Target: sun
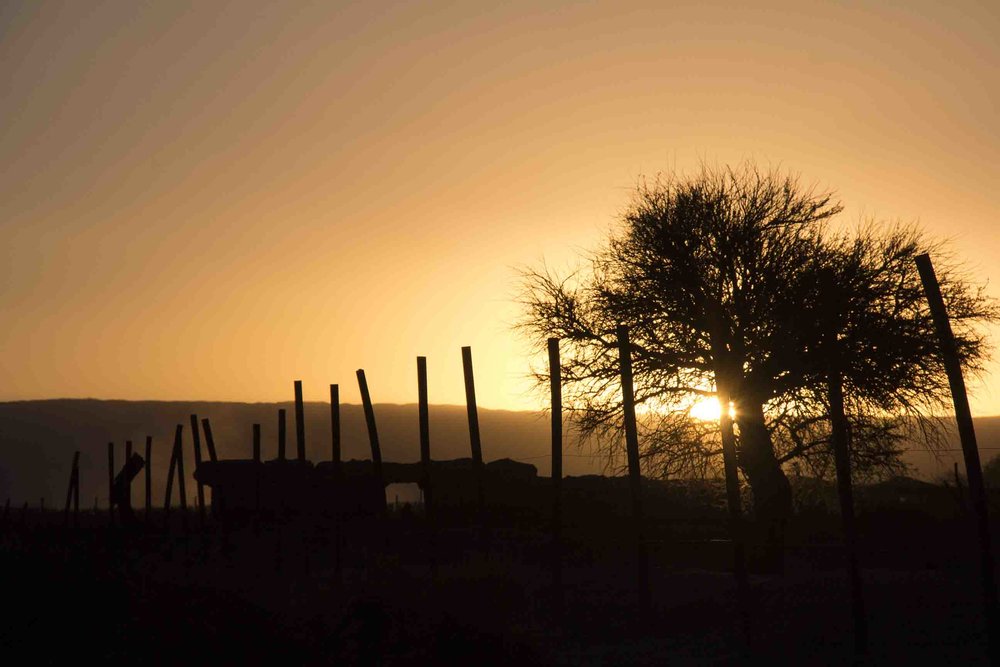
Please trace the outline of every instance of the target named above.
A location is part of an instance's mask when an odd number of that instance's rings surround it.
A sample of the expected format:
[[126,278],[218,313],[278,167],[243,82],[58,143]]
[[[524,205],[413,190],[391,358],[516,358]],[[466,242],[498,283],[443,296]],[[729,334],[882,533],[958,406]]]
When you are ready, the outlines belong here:
[[[695,402],[689,410],[689,415],[693,418],[704,421],[718,421],[721,416],[721,405],[717,398],[710,397],[706,397]],[[735,408],[732,401],[729,406],[729,415],[731,419],[735,419]]]

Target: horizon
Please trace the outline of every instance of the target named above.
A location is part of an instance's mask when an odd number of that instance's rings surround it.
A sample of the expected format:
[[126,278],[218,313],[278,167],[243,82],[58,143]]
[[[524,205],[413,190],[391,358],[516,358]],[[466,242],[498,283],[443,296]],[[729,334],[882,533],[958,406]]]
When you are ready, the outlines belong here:
[[[145,403],[165,403],[206,404],[219,403],[241,405],[294,405],[294,399],[285,400],[251,401],[216,399],[192,399],[170,398],[163,399],[135,398],[62,397],[58,397],[0,400],[0,404],[6,404],[32,402],[79,401]],[[548,415],[549,411],[548,407],[532,408],[497,408],[476,404],[479,411],[527,413],[533,413],[542,416]],[[380,401],[373,400],[372,405],[377,406],[381,405],[401,407],[419,406],[418,401],[408,402]],[[466,410],[468,406],[464,403],[440,403],[430,402],[428,406]],[[933,419],[955,420],[954,412],[927,415]],[[711,417],[689,414],[692,420],[711,422],[718,421],[718,417]],[[1000,413],[992,414],[973,414],[973,419],[1000,418]],[[330,405],[330,400],[303,400],[304,404]],[[350,402],[340,401],[338,405],[362,408],[363,402]],[[571,418],[563,416],[567,423],[571,423]]]

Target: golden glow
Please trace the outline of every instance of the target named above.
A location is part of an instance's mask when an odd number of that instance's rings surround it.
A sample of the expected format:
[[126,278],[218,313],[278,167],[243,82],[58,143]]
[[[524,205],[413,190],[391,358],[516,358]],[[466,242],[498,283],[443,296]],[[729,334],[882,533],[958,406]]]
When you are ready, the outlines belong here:
[[[718,421],[721,416],[721,407],[719,399],[709,397],[701,399],[692,405],[689,411],[690,416],[696,419],[707,421]],[[734,420],[736,416],[734,403],[730,402],[729,409],[729,417]]]
[[[546,260],[555,270],[571,266],[581,250],[597,246],[638,178],[661,170],[696,171],[700,161],[731,163],[747,158],[801,172],[804,182],[835,189],[848,207],[843,220],[853,224],[860,213],[920,221],[931,235],[956,238],[955,254],[985,271],[1000,265],[1000,237],[995,232],[1000,136],[995,130],[995,63],[1000,62],[1000,14],[988,3],[824,3],[803,10],[797,0],[744,3],[503,3],[277,3],[270,0],[138,3],[128,0],[61,2],[0,3],[4,133],[0,145],[0,310],[3,330],[0,400],[57,396],[264,401],[290,398],[292,379],[303,379],[307,400],[323,400],[330,382],[341,383],[343,401],[358,402],[354,370],[365,367],[375,401],[416,401],[415,356],[428,356],[431,402],[463,403],[460,346],[473,346],[479,402],[486,408],[537,409],[541,400],[529,390],[527,349],[509,327],[518,315],[515,266]],[[977,412],[998,412],[1000,393],[981,392]]]

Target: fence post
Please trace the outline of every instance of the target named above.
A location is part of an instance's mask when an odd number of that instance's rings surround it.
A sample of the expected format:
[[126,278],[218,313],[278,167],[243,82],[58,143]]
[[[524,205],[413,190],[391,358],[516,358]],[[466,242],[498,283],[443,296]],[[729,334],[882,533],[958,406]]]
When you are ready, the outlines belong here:
[[286,409],[278,409],[278,444],[277,459],[281,461],[286,460]]
[[77,452],[74,459],[73,484],[73,504],[74,524],[75,528],[79,526],[80,504],[80,487],[79,456],[79,452]]
[[252,426],[252,453],[254,465],[255,495],[255,511],[258,515],[260,511],[260,475],[261,453],[261,425],[255,422]]
[[[192,432],[195,473],[201,465],[202,459],[199,422],[196,414],[190,414],[190,420]],[[202,482],[196,479],[197,506],[199,514],[200,529],[204,530],[205,524],[205,512],[204,489]]]
[[628,464],[630,488],[636,544],[636,573],[641,617],[647,620],[650,607],[650,589],[648,556],[646,543],[642,497],[642,483],[638,445],[637,427],[635,416],[633,378],[631,360],[631,348],[627,326],[618,325],[617,332],[623,403],[624,423]]
[[554,613],[557,622],[561,623],[563,613],[562,546],[562,499],[561,495],[562,477],[562,447],[563,435],[562,412],[562,389],[559,338],[549,338],[547,342],[549,360],[551,404],[551,475],[552,509],[552,577]]
[[477,488],[477,500],[480,517],[482,517],[485,507],[484,480],[484,464],[483,459],[473,369],[471,346],[465,346],[461,348],[462,356],[471,450],[473,467]]
[[331,426],[331,460],[333,464],[335,479],[339,478],[341,463],[341,432],[340,417],[339,384],[330,384]]
[[335,502],[334,511],[334,566],[335,580],[340,584],[342,576],[342,532],[343,528],[342,507],[344,496],[341,457],[341,432],[339,390],[339,384],[330,384],[331,450],[331,456],[333,468]]
[[[210,461],[215,462],[218,460],[212,431],[209,418],[202,418],[201,423],[205,433],[206,442],[205,442]],[[194,431],[197,431],[196,426]]]
[[305,461],[306,457],[305,448],[305,433],[304,410],[301,380],[295,380],[294,385],[296,424],[296,435],[297,457],[298,461]]
[[182,435],[183,425],[177,425],[175,433],[176,471],[177,475],[179,499],[179,503],[181,511],[182,529],[187,532],[187,508],[186,483],[184,469],[184,461],[182,441]]
[[1000,664],[1000,638],[997,625],[997,598],[987,503],[980,460],[972,418],[960,363],[948,315],[936,276],[929,255],[925,253],[915,258],[938,338],[942,358],[949,382],[965,464],[972,505],[976,515],[979,540],[982,590],[990,660],[992,664]]
[[115,472],[114,469],[115,465],[114,460],[114,442],[109,442],[107,446],[108,470],[108,498],[109,526],[115,526],[113,495],[113,489]]
[[861,655],[867,651],[868,637],[861,578],[857,553],[857,542],[850,463],[850,437],[845,413],[842,380],[838,365],[835,360],[833,370],[828,373],[828,401],[830,408],[831,434],[836,470],[837,482],[845,544],[847,551],[847,567],[852,599],[852,612],[854,627],[855,655]]
[[[74,495],[74,491],[78,489],[78,471],[80,452],[76,451],[73,457],[64,511],[64,524],[68,526],[69,520],[69,516],[71,505]],[[75,495],[78,499],[78,490]],[[78,514],[78,501],[76,506]]]
[[427,528],[428,552],[429,563],[432,574],[436,574],[437,568],[436,540],[433,507],[433,485],[431,467],[429,430],[429,410],[426,357],[418,355],[417,360],[418,390],[418,421],[422,485],[425,521]]
[[145,505],[144,509],[145,515],[145,520],[148,525],[150,519],[152,500],[151,484],[152,482],[152,473],[151,469],[152,465],[152,436],[147,435],[145,443],[145,461],[146,465],[145,476]]
[[356,373],[363,404],[370,444],[373,466],[373,470],[382,491],[382,505],[383,515],[387,510],[385,499],[385,490],[380,447],[375,416],[367,382],[365,374],[363,369],[358,369]]
[[173,445],[171,452],[165,491],[164,512],[164,519],[165,527],[169,528],[169,519],[171,507],[171,499],[174,480],[178,465],[178,459],[181,453],[182,433],[183,425],[177,425],[175,429],[175,436]]
[[[128,526],[128,523],[133,523],[131,520],[134,516],[131,511],[131,479],[129,479],[124,489],[125,493],[122,496],[122,501],[119,505],[119,512],[122,517],[122,522],[123,526]],[[122,471],[129,466],[133,451],[133,444],[131,440],[125,440],[125,452]],[[126,519],[126,513],[128,513],[128,519]]]

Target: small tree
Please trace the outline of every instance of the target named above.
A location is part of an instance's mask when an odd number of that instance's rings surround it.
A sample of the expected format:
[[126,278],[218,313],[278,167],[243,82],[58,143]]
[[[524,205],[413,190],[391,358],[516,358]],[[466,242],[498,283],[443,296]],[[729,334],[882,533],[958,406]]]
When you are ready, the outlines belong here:
[[[605,444],[609,463],[621,460],[621,410],[614,328],[620,323],[629,325],[633,347],[636,402],[643,409],[641,438],[644,470],[654,476],[701,476],[718,469],[721,451],[717,425],[690,418],[689,407],[706,396],[728,397],[735,407],[739,465],[753,492],[755,514],[779,547],[784,523],[791,510],[791,490],[783,467],[794,462],[822,475],[831,464],[825,380],[835,357],[844,380],[854,441],[853,464],[863,475],[900,468],[901,441],[909,425],[921,429],[932,445],[936,441],[932,415],[947,402],[947,390],[913,258],[929,246],[914,229],[897,227],[884,232],[870,225],[851,235],[831,233],[826,222],[842,210],[831,194],[800,186],[797,178],[743,164],[735,168],[703,168],[694,178],[662,177],[639,185],[617,228],[582,270],[563,278],[544,269],[523,271],[525,315],[519,326],[540,348],[553,335],[566,341],[563,373],[565,408],[583,435]],[[985,356],[985,344],[974,323],[997,318],[994,304],[955,269],[942,266],[939,272],[965,364],[974,369]]]

